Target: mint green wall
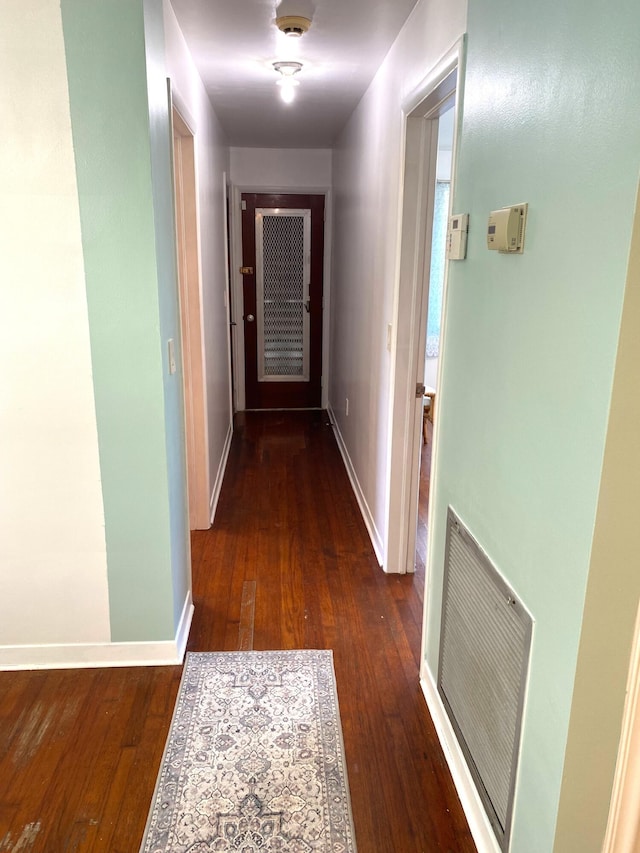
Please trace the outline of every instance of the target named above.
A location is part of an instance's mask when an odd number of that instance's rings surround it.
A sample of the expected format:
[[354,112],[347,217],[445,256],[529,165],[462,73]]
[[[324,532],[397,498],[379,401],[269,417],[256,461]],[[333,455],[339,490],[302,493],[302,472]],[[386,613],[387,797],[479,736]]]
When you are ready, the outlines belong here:
[[[433,522],[433,581],[427,623],[427,664],[436,674],[446,507],[452,505],[536,619],[512,851],[542,853],[552,850],[616,353],[640,155],[640,71],[637,35],[640,28],[640,7],[635,0],[585,4],[579,1],[478,0],[469,4],[467,65],[454,211],[470,213],[468,259],[450,265]],[[490,210],[517,202],[529,202],[525,255],[508,257],[485,249],[486,222]]]
[[167,342],[171,338],[175,341],[176,363],[182,365],[180,330],[174,191],[172,174],[173,146],[165,54],[164,18],[162,0],[144,0],[145,39],[150,126],[151,158],[161,339],[164,343],[164,364],[163,377],[166,454],[169,484],[169,497],[172,573],[174,596],[174,628],[177,628],[187,593],[191,586],[190,540],[186,470],[183,382],[180,372],[170,376],[166,368]]
[[[145,52],[145,19],[142,0],[61,0],[82,229],[106,532],[111,630],[112,641],[172,640],[188,581],[187,538],[185,530],[185,474],[181,443],[180,373],[168,379],[166,367],[166,338],[178,339],[175,275],[171,258],[174,235],[166,173],[167,168],[167,131],[161,131],[162,118],[154,111],[151,134]],[[165,82],[152,10],[146,22],[153,31],[151,71]]]

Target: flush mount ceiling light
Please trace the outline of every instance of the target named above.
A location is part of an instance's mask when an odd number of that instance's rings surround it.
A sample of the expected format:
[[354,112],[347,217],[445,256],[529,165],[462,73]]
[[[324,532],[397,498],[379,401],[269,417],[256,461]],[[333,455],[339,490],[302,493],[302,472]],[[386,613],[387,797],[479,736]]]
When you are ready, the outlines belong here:
[[302,63],[294,61],[278,61],[273,63],[274,69],[280,73],[285,78],[291,78],[301,70],[303,66]]
[[308,17],[293,15],[287,15],[276,18],[276,27],[288,37],[298,38],[308,31],[311,25],[311,21]]
[[273,63],[274,69],[281,74],[281,79],[277,80],[277,84],[280,88],[281,99],[288,104],[294,100],[295,94],[295,87],[299,86],[299,81],[293,78],[302,68],[302,63],[291,61],[279,61]]

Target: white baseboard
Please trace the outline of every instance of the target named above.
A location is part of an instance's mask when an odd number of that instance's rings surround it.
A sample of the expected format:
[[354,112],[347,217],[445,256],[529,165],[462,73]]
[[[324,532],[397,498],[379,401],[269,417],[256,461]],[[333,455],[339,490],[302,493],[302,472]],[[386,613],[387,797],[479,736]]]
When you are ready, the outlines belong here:
[[483,805],[445,708],[431,674],[421,677],[420,683],[442,748],[467,820],[474,841],[479,853],[501,853],[501,848],[491,826]]
[[189,636],[194,610],[192,595],[192,590],[188,589],[181,615],[176,632],[175,643],[179,664],[183,661]]
[[357,501],[374,550],[379,564],[383,566],[383,547],[382,538],[376,526],[374,519],[363,492],[340,430],[333,410],[330,406],[328,411],[338,446],[354,493]]
[[186,596],[179,624],[174,640],[151,642],[129,642],[45,645],[0,646],[0,670],[62,669],[137,666],[178,665],[183,661],[194,609],[190,590]]
[[215,481],[210,499],[210,523],[213,524],[227,463],[230,450],[233,433],[233,422],[231,421],[229,426],[222,453]]

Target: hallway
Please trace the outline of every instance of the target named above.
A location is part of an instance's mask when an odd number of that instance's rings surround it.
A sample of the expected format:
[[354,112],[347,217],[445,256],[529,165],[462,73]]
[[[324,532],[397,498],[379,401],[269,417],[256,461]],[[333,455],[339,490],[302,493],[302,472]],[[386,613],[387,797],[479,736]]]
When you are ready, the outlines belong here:
[[[465,687],[480,681],[492,702],[465,690],[487,762],[481,789],[500,776],[500,818],[510,853],[600,853],[616,820],[617,793],[627,753],[625,706],[640,593],[640,464],[638,370],[640,363],[640,51],[640,3],[589,4],[495,0],[330,0],[307,4],[309,32],[291,40],[276,22],[288,0],[4,0],[0,36],[7,156],[2,159],[4,361],[7,365],[0,415],[0,853],[137,852],[178,687],[195,597],[192,649],[318,645],[334,647],[359,851],[463,850],[470,844],[418,682],[418,657],[428,703],[481,851],[497,844],[471,769],[484,762],[464,749],[436,687],[443,653],[441,606],[450,604],[448,520],[451,508],[515,602],[534,627],[516,678],[488,649],[497,621],[466,591],[465,605],[481,619],[458,659]],[[224,483],[235,415],[246,407],[245,330],[259,318],[245,306],[245,291],[259,286],[257,263],[242,257],[242,194],[324,194],[322,406],[328,412],[350,479],[321,416],[239,420]],[[457,96],[452,148],[451,226],[467,224],[466,255],[448,264],[436,382],[420,375],[427,255],[423,251],[438,188],[436,126],[454,83]],[[428,617],[422,632],[422,556],[412,577],[385,576],[376,562],[403,572],[412,559],[415,481],[410,420],[422,382],[437,388],[436,439],[428,520],[420,506],[418,551],[429,538]],[[179,170],[198,221],[178,256],[172,128],[183,132]],[[523,253],[489,250],[488,221],[513,222],[508,209],[528,204]],[[196,526],[216,529],[191,537],[188,518],[186,435],[202,447]],[[181,300],[178,271],[189,260],[194,299]],[[283,66],[298,76],[294,101],[282,101]],[[506,680],[520,688],[509,715],[496,686]],[[509,748],[493,750],[496,729],[512,735]]]
[[385,576],[378,567],[325,412],[274,413],[236,415],[236,429],[214,531],[193,533],[195,614],[188,650],[237,649],[249,630],[241,608],[243,591],[255,582],[254,648],[329,648],[333,651],[359,853],[411,853],[421,851],[475,851],[418,684],[424,574]]
[[[192,552],[195,612],[188,650],[333,648],[358,848],[361,853],[465,853],[475,851],[417,680],[422,612],[421,596],[415,576],[385,576],[377,566],[325,412],[239,414],[214,529],[194,533]],[[138,849],[179,682],[181,667],[18,672],[0,672],[0,850],[34,853],[74,853],[78,851],[133,853]]]

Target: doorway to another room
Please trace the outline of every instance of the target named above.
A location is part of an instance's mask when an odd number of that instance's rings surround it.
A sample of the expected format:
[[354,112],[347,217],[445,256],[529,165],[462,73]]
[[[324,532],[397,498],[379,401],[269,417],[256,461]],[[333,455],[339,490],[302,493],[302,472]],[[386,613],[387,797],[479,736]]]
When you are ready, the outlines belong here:
[[[429,487],[436,473],[431,471],[432,444],[437,442],[437,415],[439,404],[440,343],[446,276],[442,244],[449,214],[449,191],[453,176],[458,76],[463,50],[462,40],[407,99],[403,107],[406,134],[405,140],[400,265],[395,314],[392,412],[389,477],[387,495],[386,550],[382,561],[386,572],[402,573],[427,572]],[[438,285],[431,284],[432,261]],[[429,311],[429,292],[433,286],[434,293]],[[418,539],[420,558],[416,563]],[[438,158],[442,171],[438,173]]]
[[450,207],[450,195],[455,112],[453,105],[438,117],[436,176],[431,244],[424,366],[424,387],[422,429],[422,447],[420,455],[420,470],[415,562],[416,573],[424,575],[427,555],[429,494],[431,481],[431,458],[433,443],[433,426],[436,402],[438,397],[438,378],[445,276],[447,227]]

